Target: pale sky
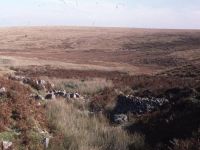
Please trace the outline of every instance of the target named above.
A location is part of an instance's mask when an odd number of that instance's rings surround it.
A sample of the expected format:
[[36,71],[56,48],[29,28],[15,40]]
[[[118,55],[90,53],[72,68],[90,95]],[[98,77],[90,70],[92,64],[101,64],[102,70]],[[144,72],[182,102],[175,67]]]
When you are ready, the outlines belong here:
[[85,26],[98,26],[121,27],[151,28],[179,28],[200,29],[200,0],[0,0],[0,26],[41,26],[48,25]]

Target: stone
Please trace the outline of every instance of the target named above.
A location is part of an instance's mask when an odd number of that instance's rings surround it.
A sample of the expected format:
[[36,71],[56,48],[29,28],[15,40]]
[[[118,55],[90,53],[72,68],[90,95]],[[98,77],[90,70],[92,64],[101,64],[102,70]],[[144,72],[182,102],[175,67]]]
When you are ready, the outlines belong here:
[[65,98],[70,99],[70,94],[68,93],[67,92],[64,96]]
[[114,122],[120,124],[124,123],[128,121],[128,119],[127,115],[123,114],[115,114],[114,117]]
[[56,86],[52,83],[49,83],[50,87],[54,88]]
[[40,107],[41,105],[41,103],[39,101],[37,104],[37,107]]
[[77,93],[75,93],[75,98],[80,98],[80,95]]
[[42,85],[45,85],[46,83],[46,81],[44,80],[38,80],[38,83]]
[[50,93],[46,95],[45,98],[46,99],[50,100],[55,99],[57,98],[55,97],[54,93]]
[[70,93],[70,98],[76,98],[76,97],[74,93]]
[[44,140],[44,144],[46,150],[47,149],[49,145],[50,138],[46,137]]
[[10,147],[11,149],[11,147],[13,143],[9,141],[3,141],[2,144],[3,150],[8,150]]
[[44,97],[40,95],[36,95],[34,98],[36,99],[34,100],[44,100]]
[[0,88],[0,94],[4,94],[6,92],[6,88],[5,87],[1,87],[3,88]]
[[56,96],[65,97],[66,91],[64,89],[63,91],[59,90],[60,91],[55,91],[54,93]]
[[76,99],[81,97],[80,96],[78,93],[77,93],[70,93],[70,98]]
[[31,79],[29,78],[24,78],[23,81],[24,84],[30,84],[31,83]]

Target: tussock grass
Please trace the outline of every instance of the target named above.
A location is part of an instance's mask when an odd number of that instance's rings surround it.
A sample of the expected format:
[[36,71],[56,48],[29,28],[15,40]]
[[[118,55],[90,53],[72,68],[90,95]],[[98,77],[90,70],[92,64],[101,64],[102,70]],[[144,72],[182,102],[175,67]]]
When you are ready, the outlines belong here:
[[66,104],[64,101],[60,100],[58,101],[53,101],[47,105],[47,115],[52,128],[55,129],[55,132],[60,132],[64,134],[64,138],[62,142],[60,141],[56,145],[55,143],[50,145],[50,149],[73,149],[78,150],[76,149],[85,150],[124,150],[128,149],[129,145],[134,142],[134,139],[142,138],[138,134],[131,138],[122,128],[118,127],[114,127],[110,126],[103,121],[96,118],[95,116],[89,117],[87,113],[79,110],[71,104]]

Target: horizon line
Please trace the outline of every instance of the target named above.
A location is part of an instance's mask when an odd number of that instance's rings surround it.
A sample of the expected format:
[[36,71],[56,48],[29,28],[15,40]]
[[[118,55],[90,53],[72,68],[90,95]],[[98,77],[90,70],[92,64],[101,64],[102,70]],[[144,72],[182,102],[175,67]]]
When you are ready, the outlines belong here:
[[169,28],[153,27],[134,27],[118,26],[96,26],[90,25],[92,26],[88,25],[9,25],[5,26],[0,26],[0,29],[5,28],[37,28],[52,27],[56,27],[54,28],[60,27],[64,27],[68,28],[72,27],[79,28],[114,28],[129,29],[147,30],[200,30],[200,28]]

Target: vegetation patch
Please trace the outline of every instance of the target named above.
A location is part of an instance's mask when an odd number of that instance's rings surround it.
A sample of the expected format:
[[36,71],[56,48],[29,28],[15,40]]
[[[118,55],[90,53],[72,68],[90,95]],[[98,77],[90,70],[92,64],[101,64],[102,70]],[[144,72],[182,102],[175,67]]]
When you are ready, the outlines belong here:
[[[131,144],[133,145],[133,143],[139,139],[136,138],[141,138],[139,135],[132,138],[128,134],[128,133],[121,128],[119,127],[112,127],[108,125],[104,119],[99,120],[96,115],[92,117],[88,116],[87,111],[81,111],[74,107],[73,104],[67,104],[63,101],[54,101],[56,102],[49,103],[47,109],[47,113],[51,126],[55,133],[58,132],[63,133],[63,137],[64,137],[62,141],[64,143],[53,143],[55,144],[62,147],[61,149],[69,148],[70,149],[75,149],[77,148],[81,150],[92,149],[100,149],[109,150],[111,149],[116,150],[120,149],[123,150],[128,149]],[[55,145],[51,146],[55,149]]]

